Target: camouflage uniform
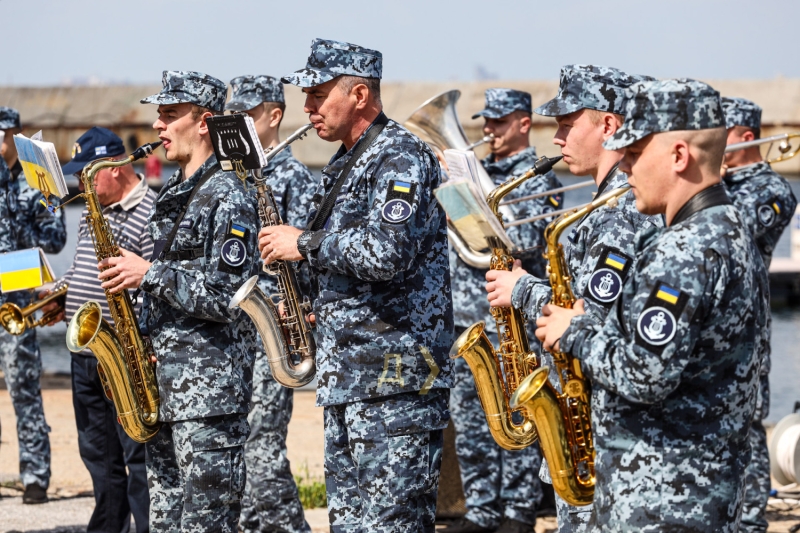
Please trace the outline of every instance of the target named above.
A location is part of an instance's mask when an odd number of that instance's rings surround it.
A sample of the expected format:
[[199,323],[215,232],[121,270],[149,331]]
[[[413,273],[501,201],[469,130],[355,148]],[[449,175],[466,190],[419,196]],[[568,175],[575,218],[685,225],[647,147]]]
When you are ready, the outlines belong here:
[[[586,299],[586,312],[601,322],[605,319],[636,261],[633,247],[636,233],[641,230],[664,227],[662,216],[645,216],[638,212],[633,195],[627,194],[619,199],[616,206],[607,205],[593,211],[577,222],[570,232],[565,244],[565,254],[575,296]],[[624,90],[633,83],[646,78],[625,73],[613,68],[587,65],[568,65],[562,68],[558,96],[536,109],[536,113],[546,116],[561,116],[586,108],[622,114],[624,110]],[[552,291],[548,278],[525,274],[517,283],[512,294],[512,305],[523,310],[532,322],[541,314],[542,307],[550,301]],[[559,528],[561,533],[586,531],[592,505],[580,507],[571,506],[556,494]],[[627,185],[627,175],[614,168],[603,179],[598,189],[598,195]],[[547,353],[543,352],[544,363],[551,367],[550,381],[557,390],[561,390],[559,376]],[[612,284],[605,290],[601,290],[601,279],[611,273]],[[540,475],[545,482],[552,482],[545,462]],[[596,396],[605,393],[601,390],[593,390],[592,406],[597,405]]]
[[[754,244],[720,183],[695,194],[678,212],[667,229],[642,231],[634,244],[638,260],[613,311],[602,325],[591,314],[575,317],[561,339],[561,348],[579,358],[585,374],[604,395],[595,395],[593,406],[597,478],[592,522],[608,531],[636,531],[735,532],[740,516],[745,466],[750,452],[747,434],[756,404],[760,349],[767,320],[766,273]],[[708,86],[690,79],[637,83],[628,90],[631,100],[624,125],[604,146],[611,151],[622,148],[650,134],[665,131],[712,128],[724,125],[718,93]]]
[[[454,360],[455,378],[450,400],[450,408],[456,430],[456,448],[466,502],[468,520],[486,528],[496,528],[504,517],[534,525],[538,505],[542,497],[541,486],[536,474],[541,464],[541,456],[537,445],[518,451],[503,450],[494,440],[488,428],[470,369],[463,357]],[[496,335],[496,325],[485,296],[485,270],[474,268],[463,262],[452,247],[449,254],[456,336],[481,319],[485,322],[487,333]],[[527,269],[544,275],[543,232],[549,220],[544,219],[534,223],[509,227],[507,233],[515,244],[526,253],[518,254]],[[531,112],[530,94],[509,89],[487,89],[486,94],[486,108],[472,117],[501,118],[516,110]],[[498,160],[492,154],[481,162],[496,185],[531,168],[537,159],[535,147],[529,147],[517,154]],[[516,221],[561,208],[562,196],[558,194],[531,201],[509,205]],[[553,171],[526,181],[508,195],[507,199],[539,193],[562,186]],[[529,339],[533,345],[536,340],[531,334]]]
[[[20,461],[20,475],[23,485],[28,486],[35,482],[45,489],[49,486],[50,470],[50,458],[49,427],[44,417],[40,385],[42,369],[41,355],[36,337],[36,328],[28,328],[19,336],[10,335],[0,327],[0,361],[17,419]],[[39,191],[28,186],[19,159],[11,169],[7,202],[10,213],[9,220],[14,219],[16,227],[16,243],[14,248],[18,250],[39,247],[46,253],[59,253],[66,243],[66,232],[63,213],[52,214],[38,201],[43,197]],[[4,108],[0,113],[0,129],[19,128],[19,119],[15,110]],[[33,301],[33,291],[18,291],[7,294],[7,300],[23,309]],[[16,120],[2,120],[11,117],[9,111],[14,111]]]
[[[326,484],[331,531],[433,531],[443,431],[449,420],[447,389],[453,384],[448,352],[453,334],[445,214],[431,193],[441,183],[438,162],[428,146],[392,120],[385,127],[352,168],[322,230],[304,232],[298,240],[298,248],[307,254],[312,279],[317,345],[317,403],[325,407]],[[354,45],[315,39],[307,67],[282,80],[305,87],[327,82],[342,74],[381,78],[381,53]],[[342,146],[322,173],[322,180],[308,218],[314,220],[324,195],[328,193],[358,144],[349,151]]]
[[[155,368],[159,387],[161,430],[147,445],[147,463],[151,497],[150,522],[152,530],[236,532],[245,483],[244,444],[250,431],[247,421],[252,389],[253,346],[257,341],[254,327],[248,317],[227,306],[237,289],[256,271],[256,238],[259,226],[252,186],[246,191],[234,173],[221,171],[213,154],[185,182],[179,169],[164,186],[148,219],[148,231],[156,245],[153,262],[139,286],[145,294],[140,322],[151,337],[158,362]],[[163,104],[190,102],[219,112],[223,109],[226,92],[225,84],[215,78],[195,72],[165,71],[162,92],[141,102]],[[212,174],[189,205],[170,250],[159,253],[192,189],[208,171]]]
[[[294,533],[310,531],[304,515],[286,452],[286,437],[293,406],[293,389],[281,386],[272,377],[262,343],[257,342],[253,376],[253,396],[248,421],[252,430],[245,446],[245,460],[248,475],[242,506],[240,527],[244,532],[281,530]],[[273,158],[262,171],[267,183],[271,188],[282,219],[288,225],[303,228],[306,224],[310,202],[318,183],[306,167],[292,156],[291,147],[287,147]],[[263,76],[241,76],[231,80],[233,97],[226,105],[226,110],[245,111],[267,102],[284,102],[283,85],[275,77]],[[261,271],[259,275],[259,286],[268,296],[278,291],[276,278]],[[303,294],[308,294],[307,264],[303,262],[304,267],[298,276]]]
[[[797,202],[787,181],[764,161],[741,167],[729,169],[723,179],[729,195],[752,234],[766,268],[770,265],[773,251],[783,231],[793,216]],[[768,524],[765,517],[766,507],[771,485],[768,447],[766,433],[763,422],[769,412],[769,373],[771,365],[769,339],[766,340],[764,356],[761,362],[758,405],[749,434],[752,454],[746,470],[745,493],[740,532],[766,532]],[[745,99],[722,97],[722,103],[727,128],[742,126],[760,130],[761,124],[761,107]]]

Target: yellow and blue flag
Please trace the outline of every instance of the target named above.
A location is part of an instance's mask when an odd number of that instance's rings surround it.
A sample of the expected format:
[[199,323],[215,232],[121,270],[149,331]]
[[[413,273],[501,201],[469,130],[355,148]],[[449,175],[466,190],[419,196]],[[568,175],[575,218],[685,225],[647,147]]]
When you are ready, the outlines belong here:
[[231,225],[230,233],[239,237],[244,237],[246,233],[246,228],[237,224],[233,223]]
[[656,294],[657,298],[661,299],[670,303],[670,304],[674,304],[677,302],[681,292],[671,288],[666,285],[662,284],[659,288]]
[[613,253],[609,252],[605,260],[606,264],[615,268],[619,270],[623,270],[627,262],[627,259],[623,257]]
[[397,192],[407,193],[410,192],[411,188],[411,183],[407,182],[399,181],[395,180],[394,183],[393,190]]
[[0,291],[9,292],[35,288],[53,280],[53,275],[39,247],[7,253],[0,255]]

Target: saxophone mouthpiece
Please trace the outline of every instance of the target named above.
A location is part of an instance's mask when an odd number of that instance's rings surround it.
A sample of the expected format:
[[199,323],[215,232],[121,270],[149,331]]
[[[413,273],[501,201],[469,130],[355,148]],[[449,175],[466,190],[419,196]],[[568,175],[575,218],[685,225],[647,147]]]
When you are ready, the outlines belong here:
[[553,166],[563,158],[563,156],[550,158],[543,156],[537,160],[534,166],[537,174],[538,175],[544,174],[552,170]]
[[148,143],[136,149],[131,155],[132,161],[136,161],[140,159],[145,158],[153,153],[153,151],[161,145],[163,141],[156,141],[158,142]]

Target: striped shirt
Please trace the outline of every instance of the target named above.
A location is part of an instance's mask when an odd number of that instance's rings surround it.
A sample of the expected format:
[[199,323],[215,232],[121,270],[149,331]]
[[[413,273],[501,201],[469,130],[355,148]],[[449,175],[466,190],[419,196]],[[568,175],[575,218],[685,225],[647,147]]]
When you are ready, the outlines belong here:
[[[103,214],[119,247],[123,248],[149,260],[153,250],[153,242],[146,229],[147,219],[157,195],[147,185],[146,181],[139,175],[140,183],[123,199],[119,202],[103,208]],[[72,265],[64,278],[69,284],[66,300],[66,322],[70,321],[72,317],[82,305],[91,300],[97,301],[101,306],[104,318],[113,326],[113,321],[110,314],[105,293],[101,287],[98,278],[97,258],[91,234],[86,221],[88,210],[84,209],[79,227],[77,248]],[[141,306],[141,297],[136,306],[137,316]],[[80,353],[91,356],[89,349]]]

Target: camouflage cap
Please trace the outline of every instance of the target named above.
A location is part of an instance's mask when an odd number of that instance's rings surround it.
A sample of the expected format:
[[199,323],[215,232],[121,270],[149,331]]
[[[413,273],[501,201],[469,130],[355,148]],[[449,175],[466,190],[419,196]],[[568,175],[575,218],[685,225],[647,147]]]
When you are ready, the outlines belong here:
[[263,75],[247,75],[234,78],[230,82],[232,90],[232,96],[225,106],[225,110],[238,111],[245,111],[254,108],[264,102],[275,102],[284,103],[284,91],[282,82],[274,77]]
[[683,130],[697,130],[724,127],[725,123],[719,92],[703,82],[682,78],[657,81],[638,82],[629,88],[626,95],[627,103],[624,123],[611,138],[604,142],[604,147],[608,150],[615,150],[623,148],[653,133]]
[[558,95],[551,100],[535,109],[535,113],[545,116],[560,116],[569,114],[585,108],[618,114],[624,114],[625,108],[625,89],[637,82],[655,79],[649,76],[631,75],[612,67],[589,65],[566,65],[561,70]]
[[281,82],[292,84],[301,87],[312,87],[329,81],[341,75],[348,75],[367,78],[382,78],[382,54],[378,51],[365,48],[349,43],[330,40],[314,39],[311,45],[311,53],[307,61],[306,68],[299,70],[288,76],[281,78]]
[[143,99],[139,102],[160,105],[183,103],[190,103],[219,112],[223,112],[227,93],[227,87],[221,80],[199,72],[189,71],[163,71],[162,82],[163,87],[161,92]]
[[499,88],[490,88],[485,91],[486,108],[472,116],[472,120],[481,116],[494,119],[503,117],[517,110],[525,111],[530,114],[532,110],[530,93],[513,89]]
[[726,128],[731,128],[735,126],[743,126],[755,129],[760,129],[761,125],[762,108],[753,102],[743,98],[725,97],[721,97],[722,107],[725,117]]
[[19,112],[15,109],[8,107],[0,106],[0,130],[4,130],[17,128],[21,128],[20,117]]

